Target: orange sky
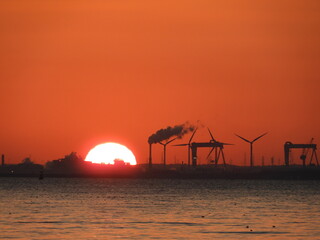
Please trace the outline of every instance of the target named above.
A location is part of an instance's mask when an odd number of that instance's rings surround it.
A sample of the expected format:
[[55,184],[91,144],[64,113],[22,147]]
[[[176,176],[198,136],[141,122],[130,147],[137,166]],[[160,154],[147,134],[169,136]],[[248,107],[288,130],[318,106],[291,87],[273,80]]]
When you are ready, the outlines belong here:
[[[251,139],[269,130],[268,135],[256,143],[254,152],[258,164],[264,155],[268,164],[271,155],[283,162],[283,143],[287,141],[306,143],[314,136],[316,143],[320,144],[319,82],[320,50],[320,4],[318,0],[297,1],[293,0],[200,1],[94,0],[45,0],[1,0],[0,5],[0,152],[5,154],[9,163],[20,162],[24,157],[31,156],[33,161],[40,163],[59,158],[73,151],[85,156],[91,147],[102,142],[117,141],[126,145],[134,152],[139,163],[147,162],[148,156],[147,138],[158,129],[188,121],[192,123],[199,121],[210,128],[218,140],[236,144],[225,149],[226,161],[243,165],[245,152],[249,155],[249,145],[234,136],[234,132]],[[168,163],[186,161],[187,148],[168,147]],[[210,140],[204,127],[195,137],[196,142]],[[155,145],[154,161],[160,163],[162,146]],[[202,149],[199,154],[206,155],[208,150]]]

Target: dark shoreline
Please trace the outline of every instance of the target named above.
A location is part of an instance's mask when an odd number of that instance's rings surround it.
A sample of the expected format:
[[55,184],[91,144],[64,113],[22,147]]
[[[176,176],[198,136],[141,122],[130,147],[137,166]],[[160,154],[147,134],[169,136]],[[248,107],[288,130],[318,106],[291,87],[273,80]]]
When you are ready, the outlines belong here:
[[[117,168],[112,166],[106,168],[102,171],[93,171],[89,172],[77,170],[57,170],[55,171],[43,169],[43,178],[114,178],[149,179],[249,179],[256,180],[260,179],[269,180],[320,180],[320,168],[313,166],[304,167],[300,166],[292,166],[288,167],[284,166],[251,167],[229,166],[220,166],[216,167],[212,166],[200,166],[194,167],[182,166],[165,166],[157,165],[150,168],[147,166],[129,166]],[[8,172],[0,171],[0,177],[31,177],[38,178],[42,175],[39,171],[27,172]]]

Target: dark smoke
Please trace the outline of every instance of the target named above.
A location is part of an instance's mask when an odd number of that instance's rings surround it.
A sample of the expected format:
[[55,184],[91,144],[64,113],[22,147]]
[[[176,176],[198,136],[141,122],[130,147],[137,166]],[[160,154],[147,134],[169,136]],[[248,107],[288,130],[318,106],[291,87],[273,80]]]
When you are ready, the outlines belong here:
[[157,132],[151,135],[148,139],[148,143],[151,144],[158,143],[162,141],[170,139],[172,137],[176,137],[180,138],[185,134],[189,132],[194,131],[195,127],[187,123],[183,123],[185,124],[177,125],[173,127],[168,126],[167,128],[158,130]]

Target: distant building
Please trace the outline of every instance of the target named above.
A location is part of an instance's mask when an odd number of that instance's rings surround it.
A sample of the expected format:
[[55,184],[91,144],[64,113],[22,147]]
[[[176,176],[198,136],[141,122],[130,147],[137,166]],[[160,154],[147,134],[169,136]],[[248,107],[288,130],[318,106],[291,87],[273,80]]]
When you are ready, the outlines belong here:
[[2,163],[0,170],[0,175],[5,176],[38,176],[41,171],[43,171],[43,167],[42,165],[33,163],[30,158],[27,158],[23,159],[21,163],[17,164],[4,164],[4,158],[3,156]]
[[47,162],[45,166],[46,172],[49,172],[61,174],[67,174],[82,173],[83,171],[83,166],[85,163],[82,157],[78,156],[76,152],[72,152],[68,155],[67,155],[63,158]]

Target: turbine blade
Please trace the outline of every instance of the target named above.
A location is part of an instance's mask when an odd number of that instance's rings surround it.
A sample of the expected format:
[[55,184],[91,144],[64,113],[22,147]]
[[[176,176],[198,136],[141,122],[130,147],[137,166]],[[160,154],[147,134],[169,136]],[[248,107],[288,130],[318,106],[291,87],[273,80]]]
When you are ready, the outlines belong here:
[[171,145],[174,146],[188,146],[190,144],[187,143],[185,144],[181,144]]
[[173,141],[177,139],[177,137],[174,138],[166,143],[167,144],[168,144]]
[[210,151],[206,158],[207,159],[208,159],[215,148],[214,146]]
[[217,142],[214,138],[209,128],[207,128],[211,137],[214,142]]
[[250,141],[236,134],[235,133],[236,136],[249,143],[252,143]]
[[190,138],[189,143],[190,144],[198,128],[196,128],[192,134]]
[[267,132],[258,137],[253,140],[252,143],[256,141],[267,134],[269,132]]

